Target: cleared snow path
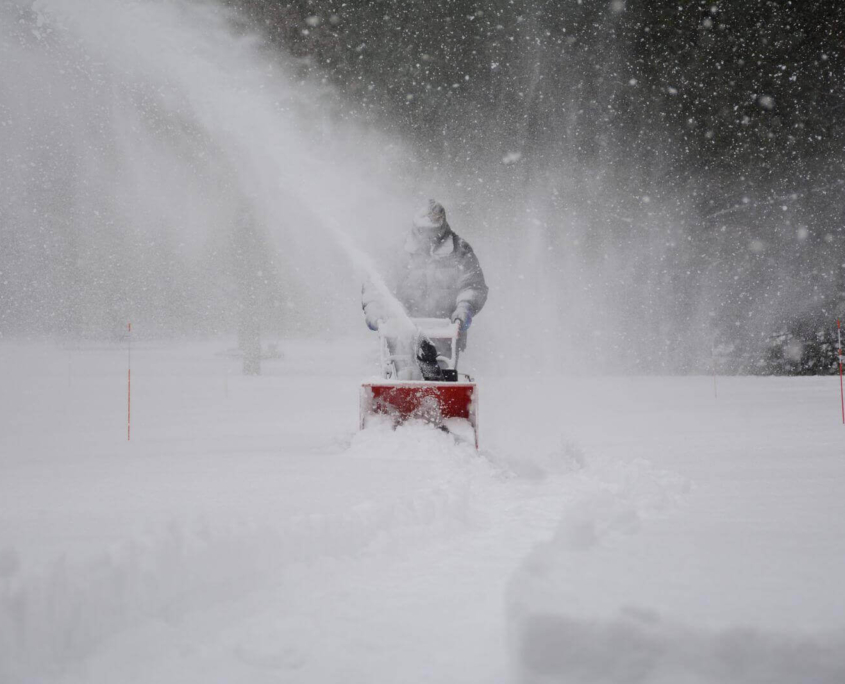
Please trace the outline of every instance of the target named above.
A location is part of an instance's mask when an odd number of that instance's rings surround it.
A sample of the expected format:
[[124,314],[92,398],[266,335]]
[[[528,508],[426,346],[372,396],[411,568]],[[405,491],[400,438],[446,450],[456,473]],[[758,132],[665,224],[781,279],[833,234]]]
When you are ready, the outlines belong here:
[[[190,574],[178,567],[168,574],[191,575],[201,586],[183,587],[180,596],[195,597],[152,616],[102,645],[67,681],[108,682],[119,667],[124,681],[153,682],[212,681],[360,682],[381,681],[499,681],[507,665],[503,597],[507,580],[534,542],[548,534],[560,514],[559,492],[550,492],[540,485],[515,482],[442,435],[414,427],[399,432],[363,435],[342,455],[372,473],[371,459],[399,459],[405,464],[421,460],[432,466],[432,479],[389,504],[360,505],[344,518],[310,520],[299,543],[285,545],[280,533],[250,534],[232,548],[212,542],[216,557],[209,560],[201,546],[190,562]],[[227,591],[211,580],[233,581],[236,586]],[[226,571],[209,573],[207,560]]]

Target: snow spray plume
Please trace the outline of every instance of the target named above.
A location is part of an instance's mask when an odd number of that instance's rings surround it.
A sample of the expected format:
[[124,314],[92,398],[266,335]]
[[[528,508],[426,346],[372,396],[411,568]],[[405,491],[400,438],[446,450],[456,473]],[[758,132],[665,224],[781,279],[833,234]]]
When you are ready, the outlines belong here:
[[352,266],[364,264],[371,277],[377,270],[350,245],[382,245],[414,204],[404,184],[406,155],[398,144],[345,119],[340,101],[324,86],[303,81],[276,55],[264,50],[257,36],[238,28],[237,16],[214,2],[166,2],[112,0],[13,0],[0,3],[0,145],[8,162],[0,172],[0,271],[6,284],[0,290],[0,331],[22,333],[45,332],[58,328],[73,335],[121,334],[128,317],[142,330],[166,334],[232,330],[243,310],[260,319],[265,330],[323,334],[360,328],[360,281]]
[[386,308],[390,314],[390,318],[398,323],[405,332],[416,331],[416,327],[401,303],[395,296],[381,274],[372,257],[355,245],[351,237],[332,222],[328,224],[338,242],[346,252],[350,259],[359,269],[365,273],[378,292]]

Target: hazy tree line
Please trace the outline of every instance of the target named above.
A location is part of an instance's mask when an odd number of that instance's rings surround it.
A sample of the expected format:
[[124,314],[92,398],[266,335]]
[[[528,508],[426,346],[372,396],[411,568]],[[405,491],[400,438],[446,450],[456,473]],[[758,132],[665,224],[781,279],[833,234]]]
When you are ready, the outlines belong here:
[[629,254],[614,276],[602,271],[602,284],[638,335],[653,335],[652,353],[638,359],[642,369],[661,364],[683,370],[689,363],[673,350],[693,338],[722,355],[725,368],[764,371],[815,369],[833,320],[843,310],[843,186],[845,6],[835,0],[749,0],[745,2],[634,0],[230,0],[261,27],[268,40],[294,56],[304,75],[325,78],[357,103],[358,115],[413,141],[422,161],[438,173],[483,175],[484,183],[466,190],[479,205],[509,196],[516,225],[524,204],[541,205],[543,240],[551,247],[575,249],[586,263],[606,263],[609,252]]

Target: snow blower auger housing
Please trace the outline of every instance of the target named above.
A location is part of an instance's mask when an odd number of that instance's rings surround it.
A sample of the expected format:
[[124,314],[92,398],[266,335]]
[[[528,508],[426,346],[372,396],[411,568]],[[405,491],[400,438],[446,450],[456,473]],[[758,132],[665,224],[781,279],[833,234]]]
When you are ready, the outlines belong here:
[[395,426],[411,419],[420,419],[472,443],[478,448],[478,399],[476,383],[468,376],[459,374],[457,369],[459,325],[446,319],[411,319],[415,332],[409,336],[407,329],[387,323],[379,326],[380,353],[382,380],[363,382],[360,393],[360,429],[365,428],[369,419],[376,414],[391,418]]

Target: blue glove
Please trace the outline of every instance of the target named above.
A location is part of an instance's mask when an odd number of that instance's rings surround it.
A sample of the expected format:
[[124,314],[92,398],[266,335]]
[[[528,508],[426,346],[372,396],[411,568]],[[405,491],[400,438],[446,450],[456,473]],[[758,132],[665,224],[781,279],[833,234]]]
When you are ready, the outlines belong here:
[[472,310],[465,306],[459,306],[454,312],[451,317],[451,322],[460,321],[460,331],[465,331],[470,327],[472,319]]
[[380,319],[374,321],[369,318],[368,317],[366,321],[368,328],[372,331],[378,331],[381,321]]

